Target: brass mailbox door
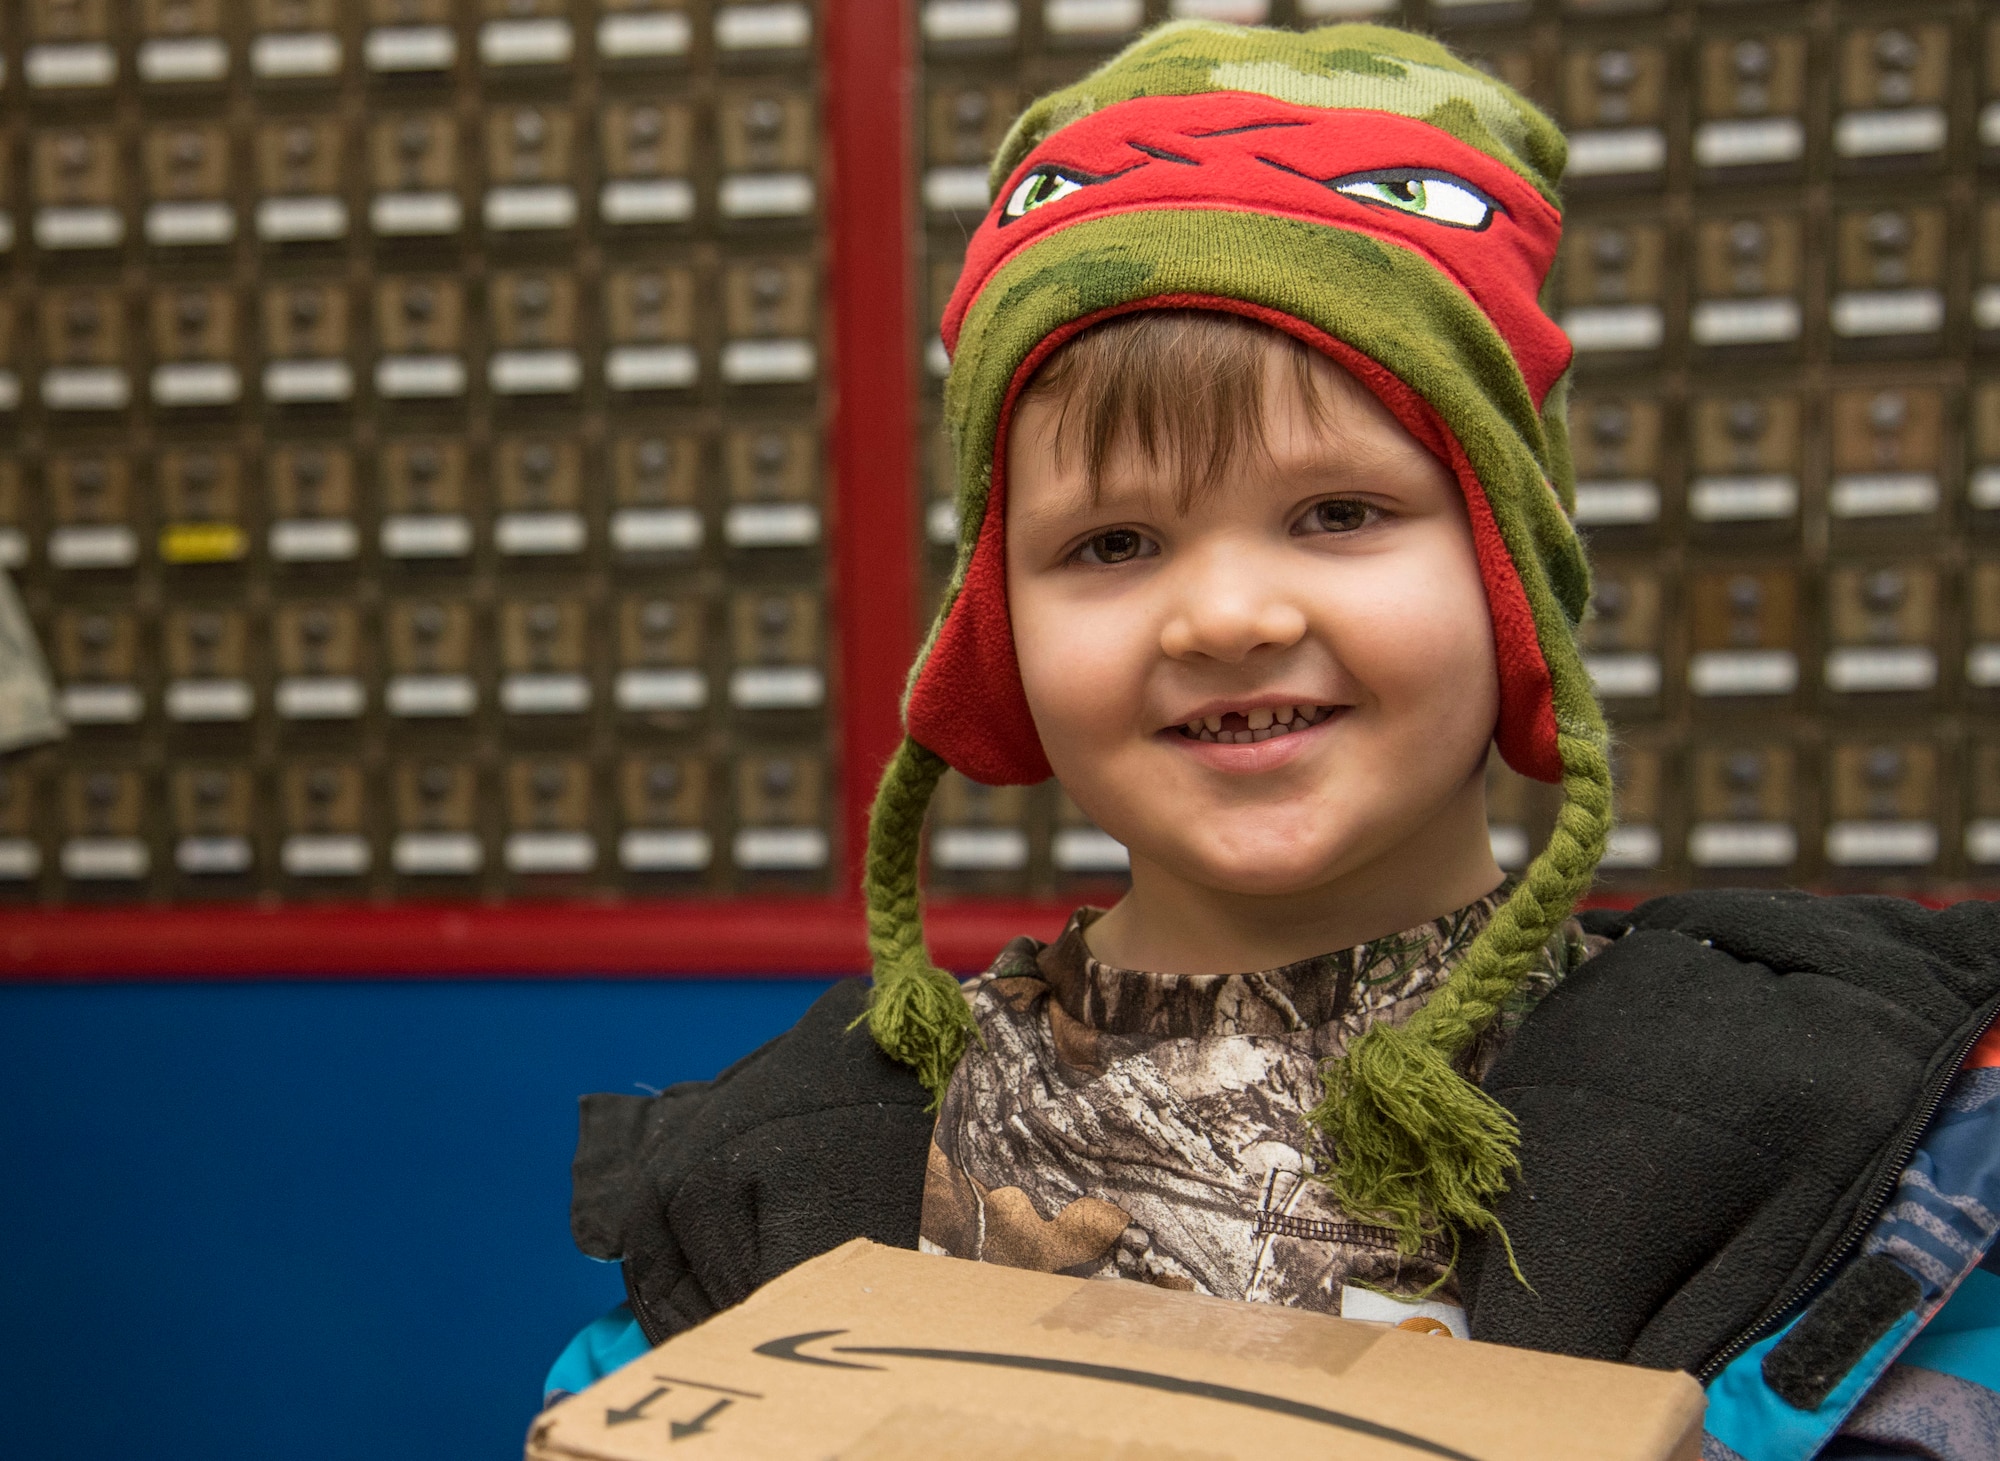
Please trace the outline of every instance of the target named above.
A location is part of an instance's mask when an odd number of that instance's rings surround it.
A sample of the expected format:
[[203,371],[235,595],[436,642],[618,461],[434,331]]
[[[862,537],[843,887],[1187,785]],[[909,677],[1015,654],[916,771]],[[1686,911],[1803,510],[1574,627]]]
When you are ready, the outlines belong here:
[[393,798],[398,827],[408,830],[465,832],[477,827],[478,797],[478,777],[472,765],[440,760],[403,762],[395,768]]
[[1690,411],[1694,474],[1689,491],[1689,516],[1694,522],[1740,533],[1747,525],[1777,523],[1789,528],[1797,525],[1801,508],[1804,440],[1800,399],[1791,392],[1744,391],[1722,395],[1700,395]]
[[1838,77],[1839,104],[1848,109],[1891,109],[1942,102],[1949,79],[1949,31],[1946,25],[1934,22],[1915,25],[1856,26],[1842,36]]
[[686,434],[650,434],[620,436],[612,447],[613,487],[617,502],[625,506],[688,505],[696,500],[700,450],[698,440]]
[[367,136],[371,185],[379,192],[453,191],[460,186],[459,135],[456,120],[448,111],[405,112],[373,119]]
[[1017,888],[1030,865],[1032,848],[1025,787],[991,787],[973,781],[956,772],[948,772],[938,787],[931,807],[928,840],[930,862],[935,874],[947,876],[969,891],[993,892]]
[[506,805],[510,826],[519,831],[575,832],[589,827],[591,816],[591,781],[588,763],[573,757],[552,756],[514,759],[506,768]]
[[1841,741],[1832,746],[1830,772],[1830,817],[1825,838],[1827,862],[1836,867],[1878,870],[1925,867],[1936,861],[1940,851],[1938,790],[1939,770],[1936,746],[1926,742],[1885,738]]
[[724,439],[725,468],[730,499],[740,502],[777,501],[804,501],[817,497],[818,442],[814,433],[805,427],[773,425],[730,431]]
[[659,827],[695,827],[703,825],[706,815],[707,769],[705,762],[696,756],[635,755],[626,757],[620,768],[620,800],[623,819],[628,826]]
[[158,477],[167,524],[197,524],[240,523],[244,512],[241,461],[233,452],[221,452],[202,447],[170,448],[159,457]]
[[575,344],[577,317],[575,280],[571,274],[539,271],[510,271],[496,275],[489,284],[490,326],[494,342],[501,347],[533,349]]
[[1871,531],[1888,523],[1912,525],[1934,516],[1944,504],[1940,474],[1946,409],[1941,391],[1929,387],[1891,386],[1841,390],[1832,397],[1833,474],[1828,495],[1829,514],[1837,520],[1858,522],[1859,531]]
[[327,117],[295,116],[260,124],[254,141],[259,193],[268,196],[339,194],[343,188],[343,140],[338,120]]
[[397,439],[386,445],[382,457],[382,482],[386,510],[394,513],[429,514],[463,511],[467,502],[466,462],[463,442],[453,439]]
[[148,195],[157,200],[179,201],[227,198],[231,188],[231,155],[228,129],[218,124],[187,121],[156,124],[147,130],[142,146]]
[[358,611],[352,603],[334,602],[287,603],[280,606],[275,619],[276,666],[282,675],[302,677],[346,676],[359,672],[362,640]]
[[354,520],[357,504],[352,455],[346,449],[315,444],[287,444],[272,450],[266,460],[266,483],[272,519],[269,534],[271,556],[280,565],[346,563],[357,558],[360,546],[359,528]]
[[1608,558],[1595,565],[1592,599],[1578,635],[1586,666],[1602,699],[1639,710],[1658,698],[1663,688],[1662,651],[1663,590],[1659,574],[1646,566]]
[[35,199],[41,207],[114,206],[122,201],[125,193],[116,131],[109,126],[65,126],[36,130],[31,141],[31,176]]
[[697,311],[697,289],[693,270],[683,265],[624,269],[612,272],[605,281],[606,335],[615,344],[640,344],[665,341],[686,342],[695,338]]
[[925,144],[927,160],[933,165],[977,167],[982,172],[1004,138],[1011,121],[1021,110],[1022,99],[1013,87],[963,82],[930,90],[925,107]]
[[1835,258],[1837,283],[1845,290],[1894,289],[1916,286],[1937,287],[1942,281],[1945,265],[1947,224],[1942,208],[1919,205],[1842,210],[1836,223]]
[[465,346],[465,304],[462,284],[454,278],[427,275],[384,278],[376,284],[375,330],[379,348],[387,353],[410,354],[457,353]]
[[167,669],[176,676],[200,678],[243,674],[248,662],[248,627],[244,616],[238,611],[205,608],[170,610],[167,617]]
[[[131,609],[106,606],[64,609],[56,618],[52,657],[57,674],[64,681],[101,682],[128,682],[140,674],[140,633],[138,617]],[[69,719],[89,723],[114,717],[87,714],[79,717],[69,695],[65,697],[65,709]],[[137,693],[127,697],[133,706],[131,714],[116,719],[136,719],[139,708]]]
[[629,872],[645,874],[690,874],[708,867],[713,859],[713,842],[707,829],[710,769],[705,759],[695,755],[647,754],[626,756],[619,769],[619,807],[624,829],[619,841],[619,863]]
[[348,301],[346,291],[334,282],[302,281],[267,287],[263,294],[264,346],[268,355],[280,358],[315,358],[339,356],[346,352],[349,334]]
[[[282,768],[281,802],[286,828],[291,836],[360,835],[366,824],[366,781],[361,767],[350,763],[315,760],[296,761]],[[288,872],[317,871],[321,869],[301,869],[292,858]]]
[[600,112],[600,144],[605,174],[613,178],[639,179],[685,175],[691,168],[694,152],[694,117],[691,107],[683,103],[649,98],[611,103]]
[[1798,825],[1798,768],[1796,752],[1787,745],[1766,740],[1713,741],[1696,747],[1693,759],[1692,796],[1694,820],[1688,839],[1689,859],[1698,870],[1716,870],[1723,879],[1743,876],[1747,870],[1788,868],[1798,860],[1802,849]]
[[1574,46],[1564,56],[1565,118],[1569,126],[1581,128],[1610,128],[1657,122],[1661,116],[1667,78],[1666,56],[1657,45]]
[[620,603],[618,613],[618,650],[621,664],[629,668],[700,665],[704,659],[703,624],[705,614],[702,600],[692,595],[632,594]]
[[111,0],[29,0],[26,16],[30,33],[37,41],[62,42],[105,39],[110,33]]
[[736,765],[736,794],[738,822],[747,827],[779,827],[817,824],[823,816],[824,770],[817,758],[811,756],[758,755],[741,758]]
[[580,444],[566,437],[505,437],[497,446],[496,472],[500,505],[509,510],[534,512],[575,508],[582,500],[582,472]]
[[1940,614],[1940,587],[1935,567],[1919,562],[1837,566],[1829,571],[1827,585],[1830,642],[1825,665],[1826,688],[1841,694],[1929,692],[1936,686],[1939,672],[1937,645]]
[[1730,37],[1712,36],[1703,40],[1699,56],[1698,94],[1701,116],[1712,119],[1761,117],[1798,114],[1804,106],[1807,56],[1807,36],[1797,31],[1768,31]]
[[1986,869],[2000,863],[2000,741],[1984,738],[1967,745],[1966,824],[1964,842],[1967,860],[1977,868]]
[[803,260],[765,260],[729,263],[724,272],[724,314],[726,331],[731,337],[811,334],[817,304],[812,267]]
[[172,771],[169,798],[177,841],[176,862],[183,873],[212,875],[247,872],[252,860],[250,840],[255,830],[255,794],[251,772],[238,766],[196,764],[176,766]]
[[732,598],[732,650],[737,663],[747,665],[791,665],[816,663],[821,649],[821,606],[818,596],[810,591],[741,591]]
[[1692,655],[1689,666],[1689,686],[1698,699],[1715,700],[1737,697],[1791,695],[1799,680],[1799,586],[1796,572],[1786,566],[1747,564],[1736,569],[1698,572],[1691,582]]
[[75,287],[49,291],[42,296],[42,349],[45,360],[64,365],[114,366],[120,364],[125,356],[126,334],[123,302],[117,291],[106,288]]
[[225,287],[189,285],[155,292],[151,306],[152,344],[156,358],[165,361],[216,361],[232,359],[236,351],[237,303],[235,295]]
[[70,836],[87,838],[138,837],[144,830],[145,795],[140,771],[111,765],[69,772],[62,784],[63,825]]
[[813,165],[816,109],[810,93],[769,84],[727,89],[720,99],[717,118],[722,168],[727,172],[766,172],[810,169]]
[[1655,879],[1669,859],[1665,837],[1667,822],[1681,812],[1678,788],[1669,786],[1669,752],[1658,744],[1623,740],[1614,746],[1612,758],[1614,824],[1601,867],[1612,877],[1625,873]]
[[1657,303],[1662,296],[1666,236],[1661,225],[1644,221],[1620,222],[1584,223],[1565,232],[1562,256],[1562,284],[1564,301],[1571,306],[1640,302]]
[[463,601],[424,599],[397,602],[390,606],[387,616],[389,666],[397,673],[411,675],[464,674],[472,668],[473,618],[471,606]]
[[489,178],[496,184],[522,185],[566,182],[574,175],[575,121],[568,109],[527,105],[499,107],[488,114],[486,125],[486,156]]

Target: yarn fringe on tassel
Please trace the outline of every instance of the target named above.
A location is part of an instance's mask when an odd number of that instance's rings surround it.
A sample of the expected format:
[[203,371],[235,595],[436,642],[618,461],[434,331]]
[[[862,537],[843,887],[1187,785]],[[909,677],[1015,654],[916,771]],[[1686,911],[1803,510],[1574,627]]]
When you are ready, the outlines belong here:
[[929,960],[921,920],[920,855],[923,820],[935,788],[947,765],[942,758],[906,738],[887,768],[872,808],[864,882],[873,983],[867,1008],[856,1024],[866,1022],[877,1045],[889,1056],[911,1067],[932,1095],[932,1110],[940,1103],[969,1040],[977,1038],[976,1025],[956,979]]
[[1322,1071],[1324,1096],[1309,1118],[1333,1155],[1326,1181],[1338,1201],[1354,1218],[1391,1228],[1403,1253],[1414,1255],[1426,1239],[1488,1229],[1500,1237],[1515,1277],[1525,1284],[1494,1206],[1519,1170],[1517,1125],[1510,1113],[1456,1070],[1455,1063],[1498,1012],[1588,887],[1612,822],[1608,741],[1600,721],[1582,734],[1559,734],[1565,796],[1550,842],[1470,946],[1447,980],[1407,1022],[1370,1027]]

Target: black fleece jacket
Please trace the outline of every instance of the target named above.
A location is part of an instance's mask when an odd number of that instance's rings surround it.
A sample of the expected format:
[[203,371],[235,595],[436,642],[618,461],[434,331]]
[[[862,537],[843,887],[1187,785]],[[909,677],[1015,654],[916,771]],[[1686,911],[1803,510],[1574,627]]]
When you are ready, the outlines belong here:
[[[1617,940],[1570,976],[1522,1025],[1485,1084],[1520,1121],[1522,1174],[1498,1209],[1532,1290],[1520,1286],[1491,1241],[1467,1241],[1460,1271],[1473,1337],[1569,1354],[1696,1371],[1719,1364],[1858,1238],[1966,1051],[2000,1010],[2000,904],[1968,903],[1934,913],[1902,899],[1717,891],[1659,898],[1625,914],[1586,914],[1586,925]],[[656,1097],[585,1096],[576,1164],[573,1233],[586,1254],[623,1261],[633,1313],[655,1342],[741,1300],[766,1280],[855,1236],[915,1246],[931,1120],[922,1086],[850,1025],[863,1007],[865,984],[839,983],[791,1030],[710,1081],[673,1087]]]

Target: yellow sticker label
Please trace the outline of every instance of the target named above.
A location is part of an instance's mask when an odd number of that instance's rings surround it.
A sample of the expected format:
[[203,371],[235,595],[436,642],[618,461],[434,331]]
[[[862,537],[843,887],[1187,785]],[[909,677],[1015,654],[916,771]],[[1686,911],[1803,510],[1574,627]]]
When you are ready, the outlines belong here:
[[235,523],[212,522],[171,524],[162,530],[160,545],[161,556],[167,563],[184,564],[227,562],[242,558],[247,550],[247,534]]

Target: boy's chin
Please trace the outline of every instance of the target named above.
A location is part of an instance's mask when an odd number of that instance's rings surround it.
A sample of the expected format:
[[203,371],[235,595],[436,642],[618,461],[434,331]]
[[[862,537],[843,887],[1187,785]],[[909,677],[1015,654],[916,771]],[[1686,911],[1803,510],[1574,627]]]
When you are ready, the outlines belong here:
[[1241,842],[1226,847],[1177,845],[1157,848],[1156,855],[1134,848],[1135,856],[1153,863],[1177,880],[1227,895],[1250,897],[1293,897],[1325,886],[1368,860],[1364,851],[1343,840],[1333,840],[1305,848],[1290,842]]

